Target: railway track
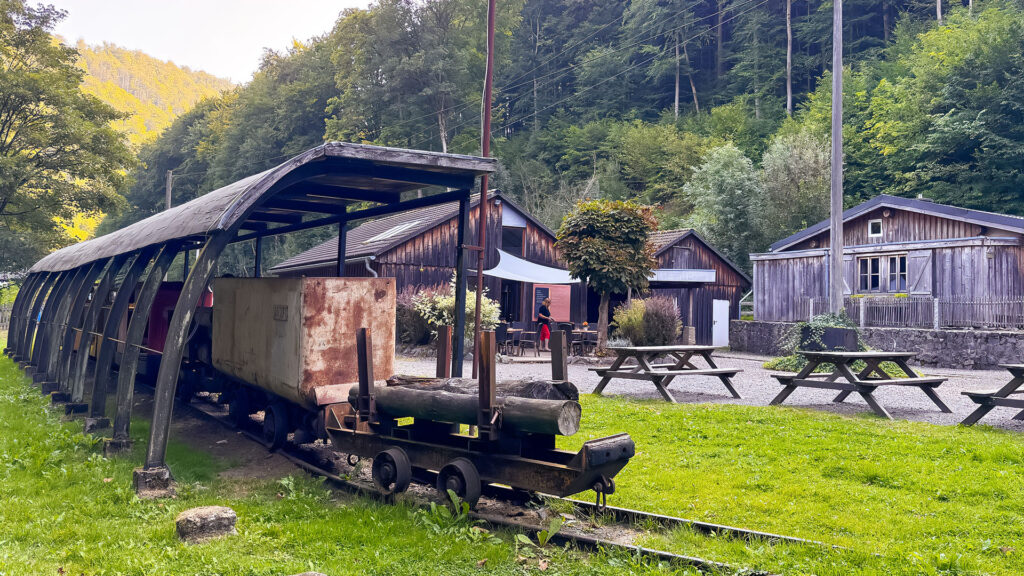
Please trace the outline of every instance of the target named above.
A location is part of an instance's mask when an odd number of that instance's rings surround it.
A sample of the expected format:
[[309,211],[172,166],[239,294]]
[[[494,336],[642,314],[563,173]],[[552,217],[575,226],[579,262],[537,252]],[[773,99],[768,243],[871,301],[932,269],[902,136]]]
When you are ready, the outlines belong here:
[[[572,508],[574,516],[595,519],[607,528],[614,526],[613,531],[617,532],[619,528],[648,531],[652,525],[665,529],[688,528],[706,535],[721,535],[749,542],[759,541],[817,547],[825,549],[842,550],[846,548],[813,540],[611,506],[601,506],[575,499],[544,496],[544,500]],[[561,545],[570,545],[589,550],[612,549],[624,550],[651,559],[672,564],[690,566],[709,573],[742,573],[749,576],[769,576],[768,572],[745,569],[708,559],[644,547],[573,529],[563,529],[551,538],[551,542]],[[323,477],[335,487],[346,492],[383,500],[391,498],[380,493],[371,483],[339,474],[324,467],[315,457],[318,452],[289,445],[276,452],[294,464],[312,474]],[[492,526],[524,531],[533,534],[547,527],[527,520],[526,507],[513,515],[493,512],[487,505],[470,512],[470,517]],[[269,448],[260,434],[251,429],[239,428],[232,422],[223,406],[197,398],[188,406],[203,417],[212,420],[229,429],[238,431],[254,442]],[[485,493],[491,500],[506,503],[514,499],[512,491],[499,489]],[[430,499],[413,497],[417,504],[425,505]]]

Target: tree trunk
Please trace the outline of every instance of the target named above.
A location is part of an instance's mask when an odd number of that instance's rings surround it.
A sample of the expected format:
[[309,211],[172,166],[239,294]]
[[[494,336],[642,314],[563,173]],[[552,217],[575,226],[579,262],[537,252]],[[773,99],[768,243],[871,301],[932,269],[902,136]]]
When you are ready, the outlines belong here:
[[883,31],[883,36],[884,44],[888,47],[890,40],[890,29],[889,4],[888,0],[883,0],[882,5]]
[[675,75],[674,98],[674,118],[678,121],[679,113],[680,85],[680,60],[679,39],[678,34],[676,34],[675,41]]
[[688,55],[686,42],[682,42],[684,57],[687,63],[688,72],[687,73],[691,89],[695,110],[696,113],[700,113],[698,97],[692,72]]
[[[496,395],[500,397],[511,397],[553,400],[578,400],[579,394],[577,388],[571,382],[534,378],[496,381]],[[479,384],[477,380],[469,378],[449,378],[423,377],[404,375],[395,375],[387,379],[387,386],[406,387],[413,389],[431,391],[440,391],[477,396]]]
[[717,7],[716,43],[715,60],[716,83],[720,81],[723,74],[723,37],[724,15],[726,0],[717,0]]
[[[374,389],[374,398],[376,409],[394,418],[410,417],[438,422],[446,422],[466,424],[476,424],[479,410],[479,400],[475,395],[457,394],[440,391],[426,391],[403,387],[386,387]],[[495,402],[501,409],[501,430],[515,432],[570,436],[578,432],[582,407],[575,401],[544,400],[510,397],[498,397]],[[355,404],[358,394],[358,387],[353,387],[349,393],[349,402]]]
[[786,64],[786,110],[788,116],[792,116],[793,110],[792,87],[792,23],[791,10],[792,0],[787,0],[786,5],[786,25],[787,41]]
[[605,351],[607,344],[607,336],[609,321],[609,314],[610,294],[606,292],[602,292],[600,296],[599,307],[599,315],[597,333],[597,352],[602,353]]
[[936,0],[936,7],[937,21],[940,27],[943,25],[942,8],[942,0]]
[[442,105],[438,112],[438,120],[440,139],[443,153],[447,153],[447,137],[446,120],[444,116],[444,110]]

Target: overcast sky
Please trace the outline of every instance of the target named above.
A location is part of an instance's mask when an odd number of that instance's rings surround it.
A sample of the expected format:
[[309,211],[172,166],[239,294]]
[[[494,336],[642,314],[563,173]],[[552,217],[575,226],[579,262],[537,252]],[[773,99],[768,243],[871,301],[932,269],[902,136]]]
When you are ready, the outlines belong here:
[[293,38],[303,40],[329,31],[342,10],[351,7],[366,7],[370,0],[69,0],[45,0],[69,13],[55,31],[72,43],[80,39],[90,44],[113,43],[126,48],[141,50],[155,57],[240,82],[248,81],[258,66],[264,48],[283,50],[290,46]]

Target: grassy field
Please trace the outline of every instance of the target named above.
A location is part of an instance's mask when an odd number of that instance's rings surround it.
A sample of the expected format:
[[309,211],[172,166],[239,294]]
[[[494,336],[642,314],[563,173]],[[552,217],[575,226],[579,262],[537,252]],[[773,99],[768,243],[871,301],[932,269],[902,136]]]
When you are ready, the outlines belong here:
[[[315,570],[330,574],[404,575],[409,574],[538,574],[541,557],[520,559],[514,534],[498,533],[498,541],[463,524],[452,526],[402,505],[390,506],[334,493],[301,473],[282,481],[222,479],[217,476],[224,463],[172,441],[167,458],[179,481],[179,498],[161,501],[140,501],[131,489],[131,469],[142,458],[139,450],[132,458],[104,459],[92,439],[81,434],[81,422],[62,423],[7,358],[0,359],[0,575],[78,574],[283,575]],[[190,547],[176,541],[173,519],[180,510],[208,504],[229,505],[238,513],[238,535]],[[636,560],[623,553],[587,555],[550,548],[546,573],[571,575],[662,574],[671,572]],[[141,421],[132,431],[139,441],[146,436],[146,427]]]
[[745,546],[731,540],[696,538],[689,530],[648,540],[649,546],[789,574],[1024,574],[1024,437],[982,426],[972,428],[948,427],[902,421],[888,422],[868,415],[853,418],[789,408],[721,405],[671,405],[656,401],[635,401],[587,396],[583,397],[584,433],[565,441],[566,447],[576,447],[586,438],[626,431],[635,439],[638,454],[617,478],[618,491],[609,501],[616,505],[813,539],[847,547],[852,550],[822,553],[800,546]]

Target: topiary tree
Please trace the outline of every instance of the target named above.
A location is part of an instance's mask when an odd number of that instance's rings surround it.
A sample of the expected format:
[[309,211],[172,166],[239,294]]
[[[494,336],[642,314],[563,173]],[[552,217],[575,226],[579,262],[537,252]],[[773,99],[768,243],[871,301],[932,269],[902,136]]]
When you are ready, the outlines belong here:
[[573,277],[584,281],[600,295],[597,349],[604,351],[607,340],[609,302],[611,293],[625,293],[629,288],[644,289],[656,263],[653,256],[654,248],[648,241],[648,234],[658,228],[652,207],[631,202],[600,200],[586,200],[578,203],[572,212],[565,217],[558,231],[556,247],[564,258]]

